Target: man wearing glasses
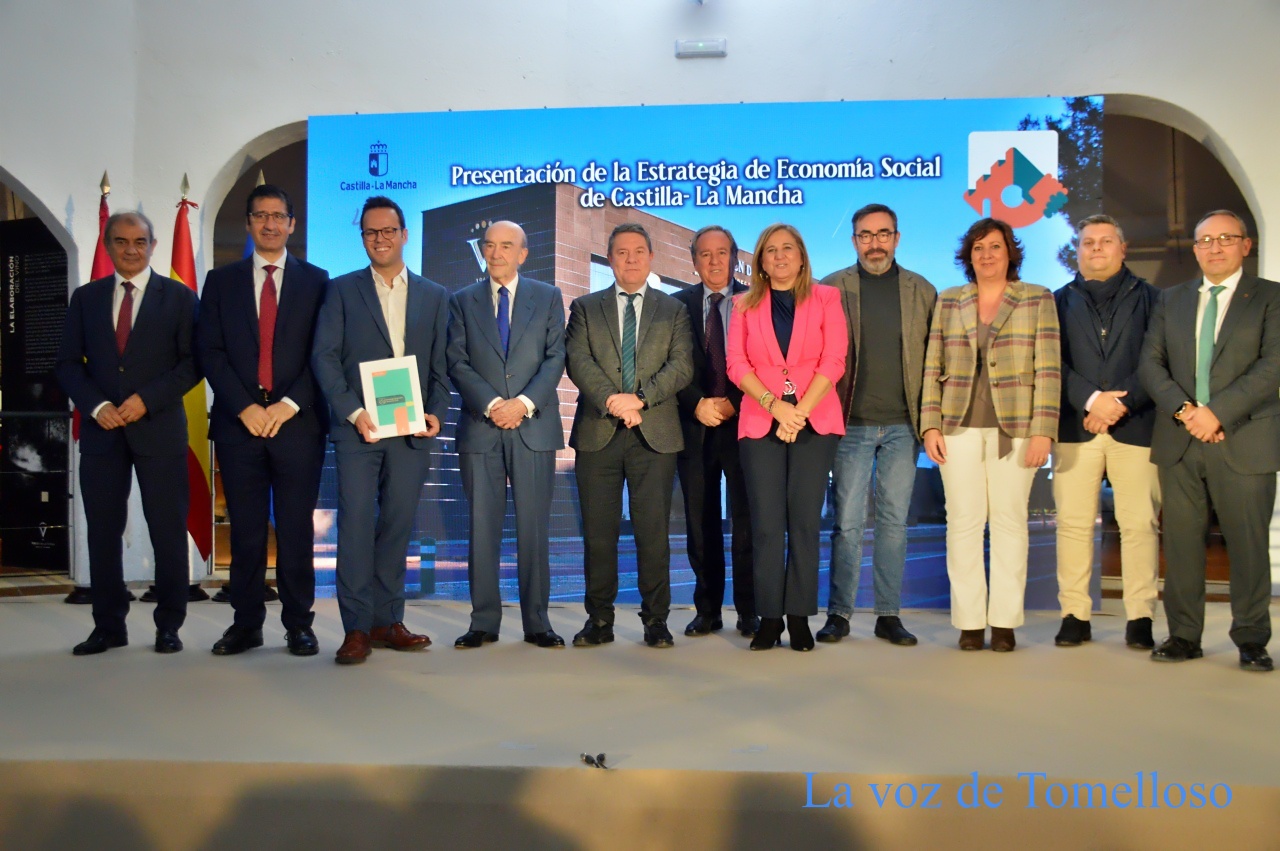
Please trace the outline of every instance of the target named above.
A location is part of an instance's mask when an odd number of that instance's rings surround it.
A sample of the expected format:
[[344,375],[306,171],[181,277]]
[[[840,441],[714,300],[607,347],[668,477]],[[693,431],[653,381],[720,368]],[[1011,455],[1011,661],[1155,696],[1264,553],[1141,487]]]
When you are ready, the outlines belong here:
[[821,281],[840,290],[850,333],[846,372],[836,385],[848,428],[841,439],[833,471],[836,517],[832,538],[827,621],[815,639],[833,644],[848,634],[860,575],[869,492],[875,481],[875,532],[873,548],[874,636],[900,646],[914,646],[918,640],[902,624],[899,613],[907,544],[907,520],[915,478],[923,363],[936,290],[924,277],[898,266],[894,257],[900,240],[896,213],[884,204],[870,204],[855,212],[852,221],[857,263]]
[[329,280],[328,273],[287,253],[286,244],[295,227],[292,202],[284,189],[268,184],[254,188],[246,203],[246,226],[254,247],[252,256],[210,271],[205,280],[195,343],[200,364],[215,394],[209,419],[231,523],[230,599],[235,620],[213,647],[214,655],[234,655],[262,645],[266,613],[264,588],[269,524],[273,516],[276,533],[276,576],[288,650],[295,656],[315,655],[319,648],[312,628],[314,595],[314,511],[319,487],[329,413],[313,376],[309,359],[318,312]]
[[[450,402],[446,376],[447,294],[441,286],[409,271],[402,260],[408,234],[402,209],[389,198],[374,195],[363,204],[360,233],[371,265],[333,280],[320,310],[312,358],[314,372],[331,410],[331,440],[334,444],[339,486],[337,561],[337,594],[345,637],[335,659],[338,664],[357,664],[369,657],[372,646],[418,651],[431,643],[428,636],[411,633],[403,623],[406,550],[413,530],[420,491],[429,468],[430,449]],[[426,430],[411,435],[379,439],[362,397],[361,362],[416,355],[421,392],[424,396]]]
[[1164,503],[1164,540],[1167,565],[1164,598],[1170,636],[1151,653],[1154,661],[1180,662],[1201,657],[1205,596],[1205,541],[1211,505],[1217,516],[1230,558],[1231,638],[1238,648],[1240,668],[1251,671],[1272,671],[1273,663],[1265,648],[1271,635],[1269,536],[1280,456],[1280,284],[1243,273],[1243,262],[1252,247],[1244,220],[1232,211],[1218,210],[1208,214],[1195,226],[1194,254],[1204,276],[1165,291],[1154,312],[1141,355],[1140,379],[1158,406],[1151,457],[1158,468]]

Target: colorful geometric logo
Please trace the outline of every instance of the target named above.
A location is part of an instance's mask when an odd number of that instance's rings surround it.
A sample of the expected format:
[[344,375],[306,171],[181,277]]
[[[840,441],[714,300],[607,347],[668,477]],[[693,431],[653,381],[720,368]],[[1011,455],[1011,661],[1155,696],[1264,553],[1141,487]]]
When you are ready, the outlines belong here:
[[965,201],[980,215],[1000,219],[1015,228],[1025,227],[1058,212],[1067,201],[1067,190],[1056,177],[1058,166],[1058,134],[1054,131],[971,132],[969,140],[969,164],[970,188],[964,194]]
[[388,146],[380,142],[372,144],[369,151],[368,166],[369,175],[377,177],[386,175],[388,170]]

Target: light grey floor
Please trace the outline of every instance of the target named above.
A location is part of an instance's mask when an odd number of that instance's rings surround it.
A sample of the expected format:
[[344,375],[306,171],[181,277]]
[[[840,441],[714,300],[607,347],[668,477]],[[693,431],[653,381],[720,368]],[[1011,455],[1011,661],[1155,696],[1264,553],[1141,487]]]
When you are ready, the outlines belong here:
[[[582,751],[604,752],[615,767],[876,774],[954,775],[1044,772],[1051,777],[1122,779],[1157,770],[1163,781],[1280,786],[1280,675],[1240,672],[1228,636],[1228,606],[1210,604],[1204,660],[1164,666],[1123,647],[1123,614],[1095,615],[1093,643],[1077,649],[1054,648],[1057,615],[1030,612],[1015,654],[960,653],[945,613],[906,612],[904,619],[922,640],[916,648],[894,647],[871,637],[872,615],[856,614],[852,639],[802,655],[785,648],[751,654],[734,631],[688,640],[680,633],[691,612],[673,612],[676,648],[659,651],[644,647],[635,610],[619,611],[617,643],[597,648],[545,651],[522,643],[517,609],[506,609],[501,642],[477,650],[455,651],[451,642],[468,627],[466,605],[411,605],[405,621],[436,641],[426,653],[379,651],[365,665],[341,668],[331,658],[342,636],[334,600],[318,602],[319,657],[295,659],[284,651],[278,604],[269,607],[266,647],[238,657],[213,657],[208,650],[231,618],[226,605],[193,604],[183,631],[186,651],[170,657],[152,653],[150,607],[136,605],[130,617],[132,645],[97,657],[75,658],[69,649],[90,632],[89,611],[49,597],[0,600],[0,760],[145,760],[501,766],[572,766]],[[554,609],[553,624],[568,640],[581,624],[580,607]]]

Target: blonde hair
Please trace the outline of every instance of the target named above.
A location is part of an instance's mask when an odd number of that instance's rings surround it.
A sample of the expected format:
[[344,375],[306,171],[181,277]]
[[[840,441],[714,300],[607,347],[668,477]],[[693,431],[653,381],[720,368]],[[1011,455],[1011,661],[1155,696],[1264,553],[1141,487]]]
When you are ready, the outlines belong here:
[[741,309],[745,311],[755,308],[762,302],[771,285],[768,274],[763,271],[761,261],[766,243],[777,231],[784,230],[795,240],[801,256],[801,267],[791,291],[797,305],[803,302],[811,292],[813,281],[808,252],[800,233],[794,226],[784,223],[776,223],[767,227],[759,236],[753,255],[753,265],[749,291],[742,298]]

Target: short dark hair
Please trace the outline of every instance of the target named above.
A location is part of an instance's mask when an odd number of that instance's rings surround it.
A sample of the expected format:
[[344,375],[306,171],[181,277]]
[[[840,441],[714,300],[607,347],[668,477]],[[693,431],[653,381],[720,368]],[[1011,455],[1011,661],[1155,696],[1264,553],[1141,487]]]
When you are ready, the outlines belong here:
[[140,211],[132,210],[126,210],[110,215],[106,223],[103,233],[104,244],[108,243],[117,224],[121,222],[131,222],[145,226],[149,235],[150,242],[156,242],[153,224],[149,218]]
[[257,186],[250,192],[246,201],[246,219],[252,215],[255,200],[262,198],[274,198],[283,202],[287,209],[287,213],[290,219],[294,218],[294,209],[291,199],[285,190],[273,184],[263,184]]
[[406,228],[406,222],[404,214],[401,208],[398,204],[387,196],[370,196],[364,203],[360,217],[360,226],[363,227],[364,218],[369,210],[382,208],[393,209],[397,215],[400,227],[402,230]]
[[1231,210],[1225,209],[1217,209],[1204,214],[1196,224],[1192,232],[1193,238],[1195,233],[1203,223],[1212,217],[1221,215],[1232,217],[1237,221],[1241,228],[1243,237],[1248,238],[1249,234],[1248,227],[1243,217]]
[[1088,216],[1080,220],[1076,223],[1075,228],[1077,243],[1082,232],[1086,227],[1098,225],[1109,225],[1115,228],[1120,242],[1122,243],[1126,242],[1123,230],[1120,224],[1114,217],[1101,213]]
[[872,203],[864,206],[859,209],[853,214],[852,221],[852,225],[855,232],[859,221],[867,216],[877,213],[883,213],[889,215],[892,219],[894,231],[898,230],[898,219],[897,215],[891,208],[886,205],[878,203]]
[[731,244],[730,250],[732,261],[736,264],[739,253],[739,248],[737,243],[731,232],[726,228],[720,225],[713,224],[704,227],[698,230],[693,236],[690,243],[690,251],[692,260],[696,263],[697,255],[697,245],[700,238],[707,233],[719,232],[724,234],[729,240]]
[[1018,280],[1020,268],[1024,256],[1022,243],[1016,237],[1011,226],[1005,222],[994,218],[984,218],[977,221],[967,230],[955,255],[956,264],[963,269],[967,282],[976,282],[976,276],[971,257],[975,243],[990,234],[998,231],[1004,238],[1009,258],[1009,265],[1006,277],[1008,281]]
[[641,225],[637,223],[624,223],[616,226],[612,231],[608,239],[607,248],[607,256],[611,256],[616,236],[626,233],[636,233],[641,235],[645,239],[649,252],[652,253],[653,249],[652,240],[646,229]]

